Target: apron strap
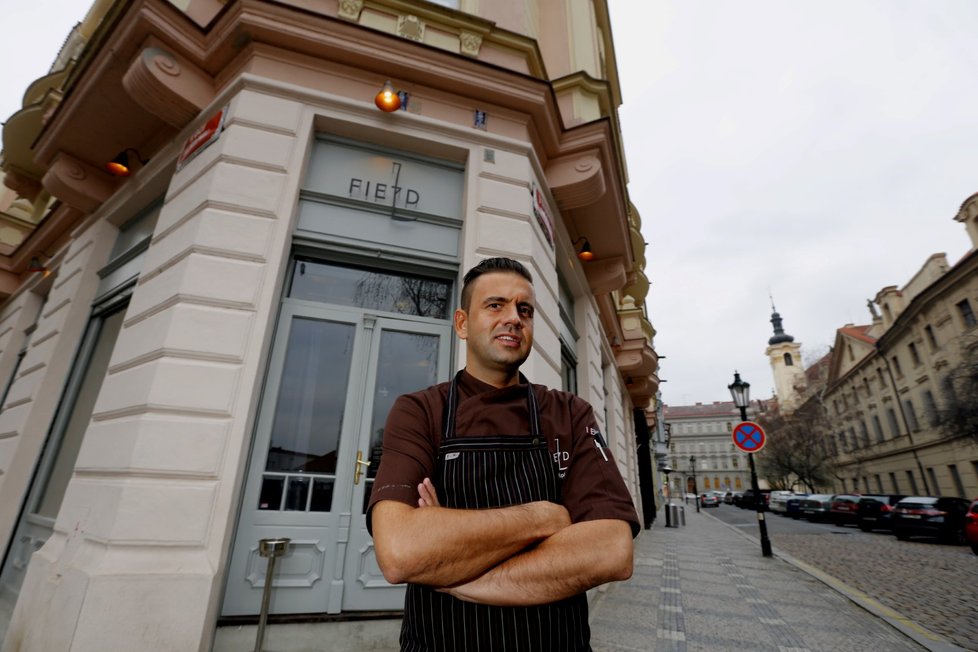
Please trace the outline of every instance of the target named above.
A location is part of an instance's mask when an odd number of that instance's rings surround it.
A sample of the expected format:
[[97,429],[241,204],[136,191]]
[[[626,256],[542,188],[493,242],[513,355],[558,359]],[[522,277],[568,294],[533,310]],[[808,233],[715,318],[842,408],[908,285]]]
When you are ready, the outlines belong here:
[[[457,372],[450,385],[443,418],[444,429],[442,435],[442,441],[455,437],[455,416],[458,399],[458,390],[457,385],[464,369]],[[540,437],[541,433],[538,404],[532,385],[520,371],[519,378],[521,383],[525,383],[528,389],[527,398],[530,421],[531,436]]]

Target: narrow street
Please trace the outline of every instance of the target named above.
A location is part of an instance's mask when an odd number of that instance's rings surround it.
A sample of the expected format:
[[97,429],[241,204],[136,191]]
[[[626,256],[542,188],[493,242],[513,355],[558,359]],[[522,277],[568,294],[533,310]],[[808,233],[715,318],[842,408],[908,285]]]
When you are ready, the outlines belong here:
[[[765,513],[769,537],[775,551],[785,553],[830,575],[966,649],[978,650],[978,601],[975,596],[978,585],[978,558],[967,546],[947,546],[925,539],[902,541],[883,531],[864,533],[854,526],[839,527],[826,523],[811,523],[802,519],[795,520],[771,513]],[[756,539],[759,533],[755,512],[728,505],[702,511]],[[691,503],[687,508],[687,516],[696,509]]]

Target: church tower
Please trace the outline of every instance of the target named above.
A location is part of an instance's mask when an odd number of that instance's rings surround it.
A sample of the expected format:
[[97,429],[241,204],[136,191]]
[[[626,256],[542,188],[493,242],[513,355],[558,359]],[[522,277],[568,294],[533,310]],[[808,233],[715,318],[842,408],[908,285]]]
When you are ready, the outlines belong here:
[[766,353],[770,360],[775,383],[775,389],[781,412],[787,414],[792,412],[801,404],[801,393],[806,385],[806,381],[800,353],[801,345],[794,342],[793,336],[785,333],[782,324],[782,318],[776,310],[772,301],[772,315],[771,320],[774,330],[774,335],[769,339]]

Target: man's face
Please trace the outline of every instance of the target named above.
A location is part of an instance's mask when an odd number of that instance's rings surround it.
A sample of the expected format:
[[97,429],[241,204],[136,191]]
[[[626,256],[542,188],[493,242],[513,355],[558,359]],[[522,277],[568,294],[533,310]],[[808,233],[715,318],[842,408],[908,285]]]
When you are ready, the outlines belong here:
[[471,285],[471,298],[468,310],[458,309],[455,314],[454,324],[457,335],[467,342],[467,369],[472,375],[490,384],[501,385],[516,382],[518,369],[529,355],[533,340],[533,318],[535,307],[535,295],[531,284],[519,274],[512,272],[489,272],[477,278]]

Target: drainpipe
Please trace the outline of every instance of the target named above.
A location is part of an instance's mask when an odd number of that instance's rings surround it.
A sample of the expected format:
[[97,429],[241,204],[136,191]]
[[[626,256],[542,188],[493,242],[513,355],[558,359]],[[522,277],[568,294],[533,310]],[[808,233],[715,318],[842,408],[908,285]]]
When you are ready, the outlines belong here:
[[896,402],[911,446],[911,451],[924,484],[925,491],[925,495],[931,495],[927,478],[917,453],[910,426],[901,400],[899,394],[893,373],[888,359],[884,354],[877,341],[875,347],[878,355],[882,358],[887,370]]

